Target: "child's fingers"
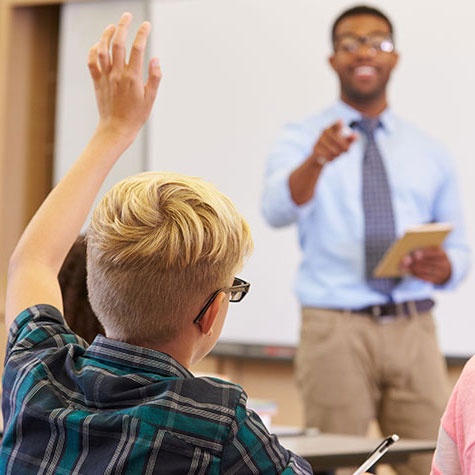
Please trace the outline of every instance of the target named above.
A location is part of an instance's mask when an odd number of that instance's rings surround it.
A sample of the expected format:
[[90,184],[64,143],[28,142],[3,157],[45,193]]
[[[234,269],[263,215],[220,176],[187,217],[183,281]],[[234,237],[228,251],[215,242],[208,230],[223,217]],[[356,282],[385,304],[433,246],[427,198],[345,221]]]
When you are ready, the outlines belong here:
[[116,29],[115,25],[109,25],[104,31],[101,37],[99,44],[98,53],[98,57],[100,66],[103,73],[108,73],[110,69],[110,46],[112,38]]
[[153,105],[162,76],[161,68],[160,67],[158,58],[154,58],[149,62],[148,74],[148,78],[147,82],[145,86],[145,100],[149,103],[150,107]]
[[88,66],[90,73],[91,76],[94,81],[95,82],[99,80],[101,76],[101,71],[98,64],[98,51],[99,43],[97,43],[89,50],[88,59]]
[[120,20],[115,34],[112,43],[112,66],[114,69],[121,70],[124,68],[126,57],[126,50],[125,43],[129,26],[132,20],[132,16],[129,12],[125,12],[122,16]]
[[148,36],[149,36],[151,29],[151,24],[146,21],[141,26],[137,32],[131,51],[130,55],[129,64],[129,69],[136,73],[138,75],[142,76],[142,71],[144,59],[144,54]]

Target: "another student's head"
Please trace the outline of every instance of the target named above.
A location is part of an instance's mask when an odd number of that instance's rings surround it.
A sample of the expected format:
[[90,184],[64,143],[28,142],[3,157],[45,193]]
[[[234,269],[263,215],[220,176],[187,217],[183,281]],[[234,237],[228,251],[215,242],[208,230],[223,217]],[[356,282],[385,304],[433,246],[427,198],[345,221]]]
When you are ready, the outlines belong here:
[[77,334],[85,339],[88,343],[92,342],[98,333],[104,334],[104,330],[94,314],[90,305],[87,291],[86,274],[86,244],[84,236],[79,236],[68,253],[59,273],[58,278],[60,284],[63,300],[64,316],[70,328]]
[[117,184],[107,193],[94,212],[88,234],[88,288],[92,307],[110,337],[142,346],[162,344],[173,341],[184,327],[192,322],[206,301],[217,289],[229,287],[246,258],[252,251],[252,239],[248,225],[230,200],[210,184],[198,179],[177,174],[148,172],[128,178]]
[[334,51],[330,58],[330,64],[339,77],[342,97],[351,103],[371,101],[385,96],[387,84],[393,69],[397,63],[398,57],[394,45],[394,32],[392,24],[388,17],[378,9],[367,6],[356,6],[341,13],[334,22],[331,31],[331,37]]

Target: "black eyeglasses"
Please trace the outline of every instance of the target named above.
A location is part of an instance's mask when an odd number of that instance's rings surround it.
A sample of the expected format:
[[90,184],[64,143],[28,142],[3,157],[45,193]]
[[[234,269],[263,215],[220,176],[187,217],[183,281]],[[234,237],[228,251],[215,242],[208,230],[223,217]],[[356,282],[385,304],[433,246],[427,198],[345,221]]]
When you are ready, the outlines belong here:
[[230,294],[229,302],[240,302],[245,296],[249,291],[251,284],[239,278],[235,277],[232,287],[219,289],[214,292],[208,300],[202,309],[192,323],[197,323],[201,319],[208,309],[218,294],[221,292],[231,293]]
[[388,35],[380,33],[376,33],[366,36],[359,36],[351,34],[346,34],[336,38],[334,45],[335,51],[339,51],[351,54],[357,53],[360,46],[365,45],[368,47],[368,52],[371,52],[371,55],[375,55],[380,52],[391,53],[394,49],[394,43],[391,35]]

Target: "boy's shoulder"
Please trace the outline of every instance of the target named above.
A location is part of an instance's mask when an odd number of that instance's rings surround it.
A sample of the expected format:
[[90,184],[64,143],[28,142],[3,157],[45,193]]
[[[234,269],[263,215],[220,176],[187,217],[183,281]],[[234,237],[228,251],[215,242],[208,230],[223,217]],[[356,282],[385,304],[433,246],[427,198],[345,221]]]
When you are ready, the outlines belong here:
[[229,411],[236,412],[239,406],[246,406],[247,402],[247,395],[243,388],[239,385],[217,377],[211,376],[196,376],[192,378],[187,378],[182,381],[182,392],[185,396],[188,392],[197,403],[206,403],[227,408]]

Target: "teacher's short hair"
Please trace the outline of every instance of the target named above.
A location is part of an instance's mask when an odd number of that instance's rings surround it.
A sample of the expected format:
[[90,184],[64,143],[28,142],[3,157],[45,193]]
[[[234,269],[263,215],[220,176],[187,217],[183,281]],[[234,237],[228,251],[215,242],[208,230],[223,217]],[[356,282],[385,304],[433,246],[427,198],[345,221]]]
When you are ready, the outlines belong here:
[[332,26],[331,33],[331,38],[334,43],[336,35],[336,30],[340,22],[346,18],[354,16],[363,15],[371,15],[382,19],[388,24],[391,35],[394,35],[394,29],[392,23],[386,14],[385,14],[380,10],[376,8],[370,6],[362,5],[358,5],[344,11],[337,17]]

